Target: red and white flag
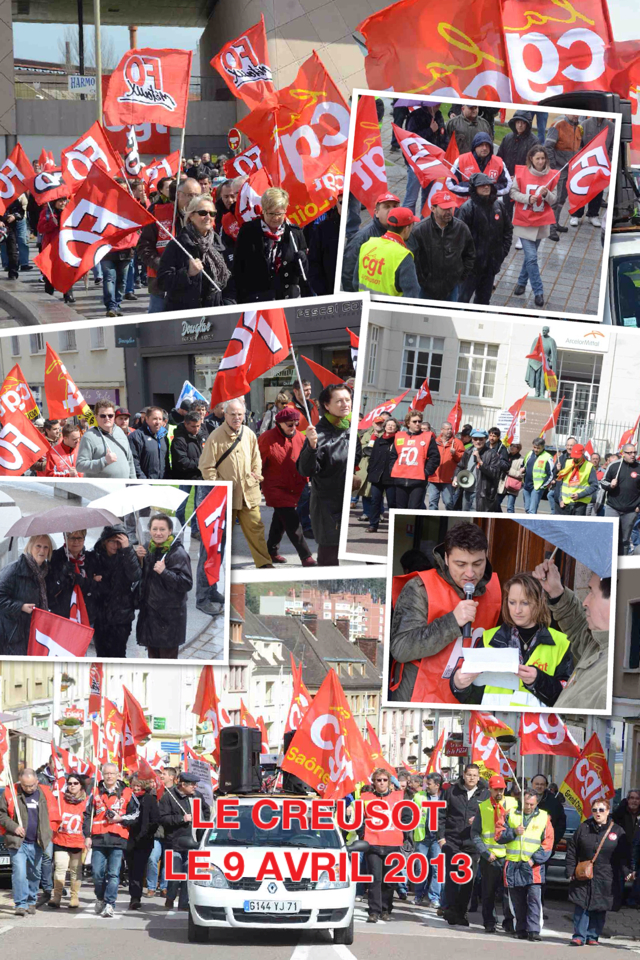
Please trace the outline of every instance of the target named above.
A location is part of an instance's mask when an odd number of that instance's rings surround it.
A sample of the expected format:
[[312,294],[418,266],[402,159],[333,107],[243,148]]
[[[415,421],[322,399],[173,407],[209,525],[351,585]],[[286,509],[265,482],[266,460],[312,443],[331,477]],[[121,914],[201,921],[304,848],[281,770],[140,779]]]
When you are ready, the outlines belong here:
[[352,331],[348,328],[345,328],[347,333],[349,334],[350,340],[351,357],[354,370],[354,372],[357,368],[357,364],[359,347],[359,336]]
[[31,617],[27,655],[66,659],[84,658],[94,633],[93,628],[69,620],[38,608],[34,608]]
[[[162,124],[143,122],[132,125],[135,131],[138,146],[142,153],[152,156],[161,157],[167,155],[171,148],[171,139],[169,126]],[[113,125],[106,122],[103,115],[103,121],[102,125],[114,149],[123,156],[125,152],[127,132],[131,124],[123,124]],[[110,76],[103,76],[103,97],[106,97]]]
[[97,661],[91,663],[89,674],[89,694],[88,711],[89,715],[94,714],[99,714],[101,709],[102,692],[104,679],[104,666],[102,662]]
[[433,405],[433,402],[429,388],[428,379],[425,379],[411,403],[409,409],[422,412],[426,407],[428,405]]
[[202,543],[206,551],[204,570],[209,584],[215,584],[219,582],[227,514],[227,488],[223,486],[215,486],[195,510]]
[[111,145],[100,123],[96,121],[87,132],[69,147],[62,151],[61,158],[63,178],[74,192],[83,183],[94,165],[99,165],[111,178],[122,175],[120,158]]
[[235,217],[239,227],[248,222],[259,217],[262,211],[261,200],[263,194],[272,184],[267,170],[261,167],[253,171],[249,176],[248,180],[243,183],[238,194],[235,209]]
[[405,397],[409,391],[409,388],[397,397],[383,402],[372,409],[358,424],[358,430],[367,430],[374,422],[379,415],[384,412],[391,413]]
[[423,187],[436,180],[450,176],[451,170],[449,166],[443,162],[445,157],[445,151],[414,133],[392,124],[392,128],[404,157],[418,179],[419,183]]
[[[441,190],[447,190],[446,182],[450,174],[450,169],[460,155],[455,135],[451,137],[443,158],[445,167],[449,168],[449,173],[431,182],[428,191],[421,213],[422,218],[430,217],[431,212],[431,205],[433,196]],[[462,206],[465,201],[465,196],[453,193],[448,191],[458,207]]]
[[66,784],[66,773],[63,761],[58,748],[53,739],[51,741],[51,760],[50,767],[55,779],[51,789],[52,795],[58,799],[58,806],[60,806],[60,797],[64,792]]
[[430,756],[426,771],[426,775],[433,773],[442,773],[443,759],[445,739],[445,731],[443,730],[439,736],[438,740]]
[[201,723],[208,720],[211,724],[214,741],[214,746],[212,753],[216,761],[219,762],[219,744],[221,728],[233,725],[228,713],[222,706],[216,692],[214,673],[212,665],[205,665],[201,671],[196,696],[192,711]]
[[618,447],[618,451],[627,444],[635,442],[635,438],[638,428],[640,421],[640,414],[635,423],[634,427],[628,430],[623,432]]
[[2,418],[2,424],[0,428],[0,476],[9,477],[20,477],[35,463],[45,457],[51,448],[47,440],[34,426],[32,422],[18,409],[10,410],[7,403]]
[[81,758],[73,752],[66,749],[61,746],[56,746],[57,754],[60,758],[66,773],[76,773],[83,777],[93,777],[96,769],[93,763],[87,760]]
[[43,146],[41,153],[39,157],[38,162],[42,170],[51,170],[56,166],[52,151],[47,151]]
[[519,731],[521,755],[540,754],[546,754],[576,757],[580,755],[580,748],[561,718],[555,714],[526,713],[521,715]]
[[291,341],[284,310],[280,308],[245,311],[233,333],[215,378],[212,389],[210,406],[211,410],[222,401],[241,397],[249,392],[251,383],[270,369],[284,360],[291,351]]
[[73,191],[64,179],[62,170],[50,171],[43,170],[29,179],[28,184],[28,188],[29,192],[37,204],[41,206],[46,203],[62,197],[70,197]]
[[123,715],[114,703],[105,697],[103,700],[103,726],[105,741],[111,758],[122,756],[122,743]]
[[260,22],[249,28],[239,37],[225,44],[217,55],[209,62],[220,74],[232,93],[250,108],[277,102],[277,94],[269,62],[264,16],[262,14]]
[[65,419],[72,416],[82,416],[89,421],[91,425],[95,425],[95,418],[86,401],[57,354],[47,341],[46,352],[44,386],[49,417],[53,419]]
[[142,48],[128,50],[110,76],[103,110],[106,123],[116,125],[123,124],[127,126],[143,122],[162,124],[170,127],[185,128],[192,60],[192,52],[178,49],[160,49]]
[[83,594],[79,586],[77,584],[73,589],[70,601],[70,610],[69,619],[75,622],[90,626],[89,618]]
[[105,763],[109,762],[110,758],[107,742],[104,731],[94,719],[91,724],[92,730],[92,738],[94,757],[97,765],[100,766]]
[[240,176],[249,176],[254,172],[262,168],[262,163],[260,147],[256,144],[252,144],[242,153],[229,159],[224,165],[224,171],[226,176],[231,179]]
[[595,452],[594,449],[593,444],[590,438],[584,448],[584,455],[586,459],[591,460],[591,455]]
[[358,99],[354,138],[353,154],[349,190],[359,201],[365,205],[371,217],[374,216],[377,197],[388,192],[388,182],[375,101],[375,97],[362,95]]
[[544,425],[539,435],[542,437],[549,430],[555,427],[558,421],[561,410],[565,397],[563,396]]
[[36,175],[33,167],[20,144],[18,142],[0,168],[0,215],[1,217],[12,203],[28,190],[29,180]]
[[245,705],[241,698],[240,705],[240,721],[242,726],[246,727],[257,728],[258,726],[257,722],[253,716],[248,710]]
[[34,396],[28,384],[19,364],[15,364],[7,374],[0,388],[0,422],[4,420],[6,413],[20,411],[29,419],[34,420],[41,415]]
[[459,389],[457,398],[455,403],[447,418],[447,420],[452,426],[454,434],[458,432],[462,419],[461,392]]
[[527,394],[512,405],[509,409],[509,413],[511,413],[512,419],[502,440],[503,444],[507,447],[513,444],[519,422],[520,414],[522,407],[528,396]]
[[611,176],[611,166],[606,146],[608,127],[604,129],[569,161],[567,175],[567,194],[569,205],[569,212],[573,213],[585,205],[610,185]]
[[127,177],[136,177],[140,176],[143,166],[140,157],[139,149],[135,130],[135,126],[128,126],[126,136],[126,146],[124,156],[124,166]]
[[311,704],[312,698],[302,678],[302,662],[298,668],[291,652],[290,654],[291,668],[293,679],[293,688],[292,699],[288,711],[284,734],[297,729],[308,708]]
[[473,725],[473,728],[470,736],[472,749],[471,754],[471,762],[479,765],[482,776],[490,776],[494,774],[500,773],[501,763],[501,752],[498,744],[495,738],[489,736],[484,732],[476,721]]
[[145,181],[149,193],[154,189],[159,179],[166,177],[176,177],[180,164],[180,151],[175,151],[162,160],[156,161],[142,169],[139,176]]

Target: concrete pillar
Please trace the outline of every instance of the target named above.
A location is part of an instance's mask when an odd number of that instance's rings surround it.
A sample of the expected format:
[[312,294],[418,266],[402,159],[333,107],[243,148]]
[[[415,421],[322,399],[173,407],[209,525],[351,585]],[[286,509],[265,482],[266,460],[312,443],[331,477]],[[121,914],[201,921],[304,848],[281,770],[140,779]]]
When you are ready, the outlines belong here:
[[13,43],[12,18],[11,0],[0,0],[0,136],[5,137],[4,146],[6,153],[9,153],[15,144],[16,131],[16,118],[14,72]]

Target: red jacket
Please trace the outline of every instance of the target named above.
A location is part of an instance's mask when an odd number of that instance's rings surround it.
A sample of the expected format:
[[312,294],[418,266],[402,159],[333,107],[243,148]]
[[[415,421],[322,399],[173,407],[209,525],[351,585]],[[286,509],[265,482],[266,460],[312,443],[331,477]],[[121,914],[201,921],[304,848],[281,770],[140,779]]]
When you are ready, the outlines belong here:
[[285,437],[277,425],[263,434],[257,439],[263,466],[262,470],[263,474],[262,490],[265,498],[266,505],[272,507],[295,507],[308,480],[298,473],[296,463],[304,444],[305,437],[297,430],[292,438]]
[[55,240],[59,233],[60,228],[59,223],[60,212],[57,214],[53,212],[49,204],[45,204],[41,210],[38,222],[37,231],[42,236],[42,251]]
[[428,478],[430,482],[451,484],[456,468],[465,451],[464,445],[461,440],[454,437],[445,444],[441,436],[439,436],[436,441],[440,454],[440,463],[436,471]]
[[[47,455],[47,461],[46,465],[45,476],[49,477],[54,476],[70,476],[70,466],[75,469],[79,445],[72,449],[68,448],[62,440],[56,445],[51,448]],[[84,475],[81,473],[77,473],[79,477]]]

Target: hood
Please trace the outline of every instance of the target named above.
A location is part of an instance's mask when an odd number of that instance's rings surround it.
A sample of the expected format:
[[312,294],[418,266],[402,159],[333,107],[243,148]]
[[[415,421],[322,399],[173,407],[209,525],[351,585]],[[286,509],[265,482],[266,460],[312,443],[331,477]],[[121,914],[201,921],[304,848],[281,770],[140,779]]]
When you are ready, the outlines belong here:
[[[527,136],[531,132],[532,122],[531,114],[526,111],[521,110],[517,110],[514,114],[512,118],[508,121],[508,125],[516,136]],[[523,134],[517,134],[515,126],[515,120],[522,120],[527,124],[527,128]]]
[[[437,572],[455,591],[460,598],[464,600],[464,593],[453,581],[449,574],[448,569],[445,563],[444,550],[444,544],[440,544],[434,548],[432,554]],[[475,596],[482,596],[486,591],[486,587],[494,572],[488,559],[483,577],[476,587]]]
[[492,151],[493,153],[493,143],[492,139],[488,133],[484,132],[479,132],[473,138],[471,146],[472,152],[474,152],[480,144],[485,143],[490,145]]
[[104,527],[96,544],[96,546],[103,543],[106,540],[119,534],[123,534],[128,536],[126,528],[123,524],[117,524],[113,525],[108,525]]
[[[469,180],[469,196],[478,199],[478,201],[488,204],[493,204],[497,198],[497,187],[495,182],[485,174],[481,172],[473,173]],[[476,189],[480,186],[488,186],[492,187],[489,197],[479,197]]]

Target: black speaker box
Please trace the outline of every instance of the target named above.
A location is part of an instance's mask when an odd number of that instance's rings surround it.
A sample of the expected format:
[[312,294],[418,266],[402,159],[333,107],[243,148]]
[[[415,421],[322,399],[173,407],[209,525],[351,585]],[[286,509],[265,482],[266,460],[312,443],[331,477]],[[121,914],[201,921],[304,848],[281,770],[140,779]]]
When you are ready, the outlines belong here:
[[261,741],[261,731],[257,728],[249,728],[241,726],[223,727],[220,732],[220,754],[219,791],[225,793],[244,793],[259,792],[261,785],[260,765]]

